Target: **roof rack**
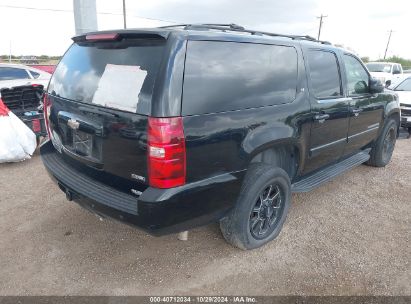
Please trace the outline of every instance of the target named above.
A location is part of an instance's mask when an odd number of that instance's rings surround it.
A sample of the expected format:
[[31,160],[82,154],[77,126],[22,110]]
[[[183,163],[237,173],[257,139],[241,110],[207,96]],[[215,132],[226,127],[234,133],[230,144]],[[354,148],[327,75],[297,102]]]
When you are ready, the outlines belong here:
[[322,44],[331,44],[331,42],[318,40],[313,37],[306,35],[291,35],[274,33],[256,30],[247,29],[240,25],[232,23],[230,24],[180,24],[165,26],[160,27],[163,28],[172,28],[181,27],[186,30],[190,29],[193,30],[202,30],[207,29],[219,30],[224,32],[228,31],[235,32],[249,33],[252,35],[264,35],[274,37],[284,37],[289,38],[295,40],[303,40],[321,43]]

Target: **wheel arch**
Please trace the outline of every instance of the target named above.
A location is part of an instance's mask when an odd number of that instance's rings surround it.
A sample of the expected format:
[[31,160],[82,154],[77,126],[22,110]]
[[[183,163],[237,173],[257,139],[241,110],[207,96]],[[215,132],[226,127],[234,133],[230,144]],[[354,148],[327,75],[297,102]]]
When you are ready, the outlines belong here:
[[[391,118],[395,120],[398,126],[400,126],[400,116],[401,116],[400,112],[400,108],[398,96],[399,95],[391,93],[382,94],[385,101],[384,114],[384,125]],[[398,128],[397,133],[398,136],[399,134],[399,129],[401,128]]]
[[393,111],[387,115],[386,120],[387,122],[390,119],[394,119],[396,122],[398,127],[397,130],[397,137],[399,136],[401,123],[400,120],[400,113],[396,111]]
[[288,141],[279,141],[271,144],[267,146],[261,147],[255,151],[250,158],[249,165],[256,163],[262,163],[272,165],[280,168],[284,170],[289,176],[291,182],[298,173],[302,165],[301,163],[303,159],[301,146],[297,143]]

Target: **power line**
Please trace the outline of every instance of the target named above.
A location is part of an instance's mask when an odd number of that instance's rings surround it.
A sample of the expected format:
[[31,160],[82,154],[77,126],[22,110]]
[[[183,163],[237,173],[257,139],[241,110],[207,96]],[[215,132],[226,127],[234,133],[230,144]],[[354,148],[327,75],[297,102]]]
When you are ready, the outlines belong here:
[[322,15],[318,17],[316,17],[320,19],[319,28],[317,40],[320,40],[321,31],[323,22],[323,18],[325,18],[329,16],[327,15],[320,14]]
[[0,5],[0,7],[9,8],[23,9],[32,10],[48,11],[63,12],[73,12],[72,10],[54,9],[41,8],[27,7],[14,6],[8,5]]
[[[73,13],[73,11],[72,10],[58,9],[42,8],[28,7],[17,6],[7,5],[0,5],[0,7],[18,9],[34,10],[39,11],[43,11],[62,12],[66,12]],[[170,23],[174,23],[178,24],[182,22],[179,22],[163,19],[147,17],[144,17],[136,15],[132,15],[128,14],[130,16],[138,18],[156,21],[160,21]],[[104,15],[110,15],[123,16],[123,13],[100,12],[99,12],[97,12],[97,14]]]

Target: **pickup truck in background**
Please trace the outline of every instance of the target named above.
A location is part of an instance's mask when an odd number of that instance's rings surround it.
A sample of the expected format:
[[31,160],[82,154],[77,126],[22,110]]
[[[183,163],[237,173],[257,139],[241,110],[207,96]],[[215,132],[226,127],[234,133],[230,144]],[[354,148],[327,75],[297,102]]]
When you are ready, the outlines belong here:
[[401,64],[389,62],[370,62],[366,64],[366,65],[371,75],[379,80],[387,87],[388,87],[398,81],[403,77],[403,69]]

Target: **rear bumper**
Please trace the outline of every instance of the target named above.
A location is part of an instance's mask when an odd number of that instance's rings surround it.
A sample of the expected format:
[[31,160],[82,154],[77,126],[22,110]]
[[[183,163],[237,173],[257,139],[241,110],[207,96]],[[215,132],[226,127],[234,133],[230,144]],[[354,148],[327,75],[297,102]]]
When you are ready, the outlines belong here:
[[139,196],[128,194],[117,190],[92,179],[67,164],[62,157],[54,148],[49,140],[41,146],[40,151],[42,160],[50,176],[66,194],[67,198],[76,202],[85,208],[104,217],[112,218],[133,226],[138,227],[154,235],[162,235],[186,230],[218,220],[225,216],[237,199],[241,186],[241,182],[245,172],[228,173],[204,180],[169,189],[158,189],[149,187]]

